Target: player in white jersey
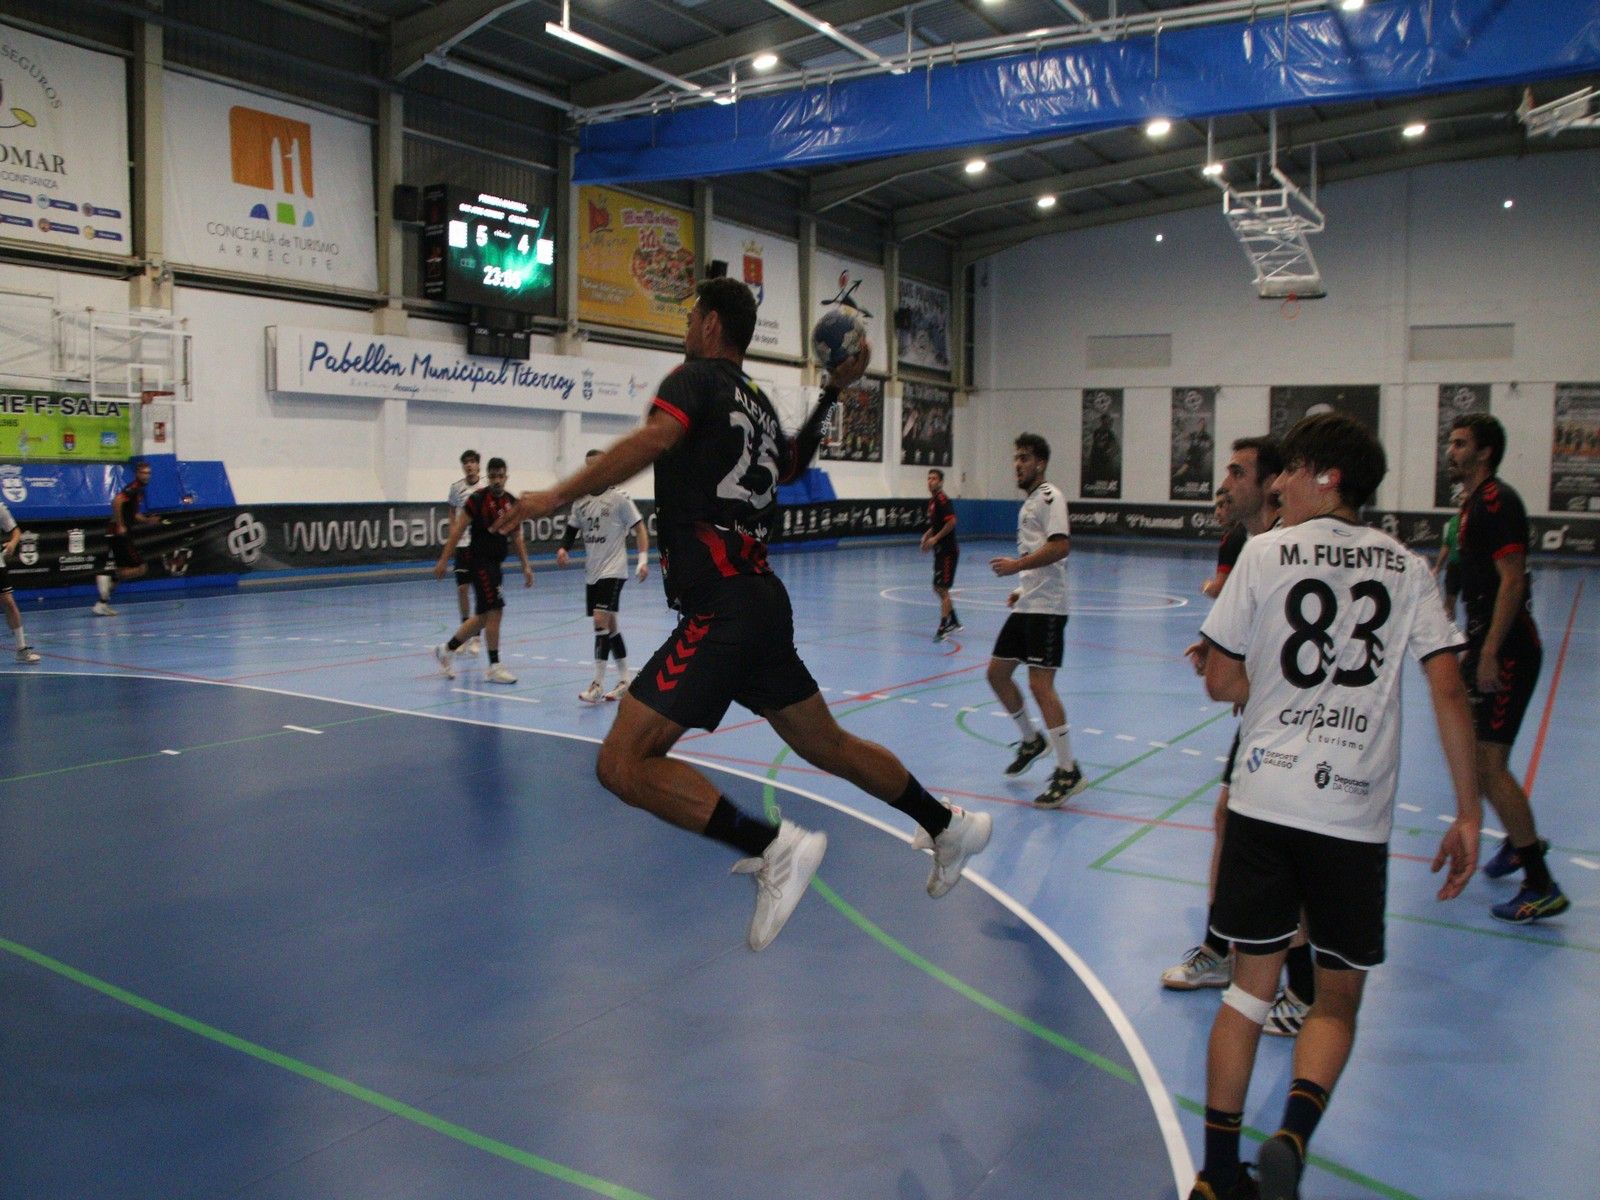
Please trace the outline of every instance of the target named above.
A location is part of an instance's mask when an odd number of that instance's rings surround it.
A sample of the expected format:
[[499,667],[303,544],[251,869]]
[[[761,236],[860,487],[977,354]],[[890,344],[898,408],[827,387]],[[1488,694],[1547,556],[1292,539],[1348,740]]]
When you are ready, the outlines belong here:
[[[586,612],[592,616],[595,642],[593,682],[577,697],[586,704],[621,700],[630,683],[624,640],[618,626],[621,593],[628,576],[627,539],[632,532],[637,546],[636,578],[642,583],[648,576],[649,533],[637,507],[627,493],[613,486],[580,498],[572,506],[562,547],[557,551],[557,566],[566,567],[570,551],[580,537],[585,545]],[[616,661],[619,680],[609,692],[603,687],[608,656]],[[586,455],[586,467],[603,454],[597,448]]]
[[28,646],[20,612],[15,601],[6,566],[7,557],[15,553],[22,536],[21,530],[5,505],[0,502],[0,534],[5,534],[5,540],[0,550],[0,608],[4,609],[7,625],[12,630],[16,646],[16,658],[18,662],[28,664],[39,663],[40,655]]
[[1466,642],[1440,609],[1427,564],[1389,535],[1359,524],[1358,513],[1386,473],[1384,450],[1365,426],[1339,413],[1302,419],[1286,437],[1277,489],[1283,505],[1283,526],[1250,539],[1201,632],[1211,646],[1204,677],[1211,698],[1243,705],[1239,767],[1233,779],[1214,910],[1214,930],[1235,946],[1234,975],[1212,1028],[1208,1055],[1205,1161],[1190,1200],[1254,1200],[1258,1187],[1238,1160],[1242,1113],[1259,1040],[1288,947],[1303,913],[1315,953],[1316,997],[1295,1046],[1292,1080],[1281,1126],[1259,1153],[1259,1193],[1264,1200],[1295,1200],[1309,1141],[1351,1051],[1366,971],[1383,961],[1387,855],[1399,764],[1401,675],[1406,651],[1423,665],[1456,798],[1456,814],[1432,866],[1451,866],[1439,899],[1458,896],[1475,869],[1481,824],[1471,719],[1455,654]]
[[[1033,803],[1040,808],[1058,808],[1085,786],[1083,775],[1072,754],[1065,711],[1055,687],[1055,674],[1062,662],[1064,630],[1068,619],[1066,560],[1071,546],[1066,497],[1044,479],[1050,456],[1049,444],[1040,435],[1024,433],[1015,440],[1014,465],[1018,487],[1027,494],[1018,516],[1018,555],[993,557],[990,567],[998,577],[1018,576],[1018,584],[1007,599],[1012,611],[995,642],[988,669],[988,681],[1022,736],[1016,756],[1005,772],[1007,776],[1018,776],[1035,760],[1053,747],[1057,764],[1048,787]],[[1013,677],[1019,662],[1028,663],[1029,688],[1040,710],[1046,732],[1036,731]]]
[[[459,457],[464,476],[451,484],[447,497],[452,527],[470,495],[480,487],[480,455],[475,449],[467,449]],[[470,558],[471,532],[469,523],[464,526],[455,554],[454,571],[460,620],[464,622],[471,616],[471,579]],[[462,645],[460,653],[474,657],[481,651],[478,637],[474,636]]]

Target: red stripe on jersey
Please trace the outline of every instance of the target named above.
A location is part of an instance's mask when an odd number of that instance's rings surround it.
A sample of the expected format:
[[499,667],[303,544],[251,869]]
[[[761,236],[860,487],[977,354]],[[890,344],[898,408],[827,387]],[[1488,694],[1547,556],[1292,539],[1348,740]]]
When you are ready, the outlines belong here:
[[657,395],[651,403],[681,423],[686,430],[690,428],[690,421],[688,417],[683,411]]
[[739,574],[728,558],[726,548],[721,539],[715,531],[703,525],[696,524],[695,536],[707,547],[714,565],[722,576],[726,578]]

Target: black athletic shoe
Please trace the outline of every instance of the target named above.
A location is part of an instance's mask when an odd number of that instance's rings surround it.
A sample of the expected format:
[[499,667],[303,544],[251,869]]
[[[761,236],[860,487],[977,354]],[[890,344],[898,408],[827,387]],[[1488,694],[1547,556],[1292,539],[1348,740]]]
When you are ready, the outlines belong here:
[[1005,770],[1005,776],[1013,777],[1021,774],[1037,759],[1048,751],[1048,742],[1042,733],[1035,735],[1031,738],[1018,744],[1016,757]]
[[953,612],[947,624],[948,632],[952,633],[962,630],[964,626]]
[[1075,761],[1070,769],[1057,768],[1053,773],[1050,784],[1044,792],[1033,801],[1036,808],[1059,809],[1071,797],[1084,789],[1086,782],[1078,765]]
[[1204,1172],[1200,1172],[1187,1200],[1261,1200],[1262,1194],[1255,1180],[1249,1173],[1250,1164],[1241,1163],[1234,1181],[1225,1184],[1207,1177]]
[[934,642],[941,642],[945,640],[952,631],[952,627],[948,621],[941,621],[933,638]]
[[1304,1166],[1294,1143],[1286,1135],[1278,1134],[1263,1143],[1259,1156],[1259,1194],[1262,1200],[1300,1200],[1298,1184]]

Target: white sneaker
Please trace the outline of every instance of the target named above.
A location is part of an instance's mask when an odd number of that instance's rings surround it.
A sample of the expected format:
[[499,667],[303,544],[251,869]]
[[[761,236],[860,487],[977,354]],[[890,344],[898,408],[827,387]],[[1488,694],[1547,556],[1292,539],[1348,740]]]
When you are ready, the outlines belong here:
[[1263,1032],[1269,1035],[1283,1037],[1297,1037],[1311,1008],[1286,986],[1279,994],[1271,1008],[1266,1022],[1263,1027]]
[[930,897],[938,898],[950,891],[959,880],[965,862],[972,856],[982,851],[989,841],[992,829],[992,817],[985,813],[974,813],[949,804],[952,816],[949,826],[934,839],[919,827],[913,843],[914,848],[933,851],[934,867],[928,879],[927,890]]
[[631,682],[627,679],[621,679],[611,690],[605,693],[604,699],[609,702],[615,702],[620,701],[623,696],[627,694]]
[[509,685],[517,683],[517,679],[501,662],[490,665],[485,674],[485,681],[493,683]]
[[452,659],[452,653],[447,644],[440,644],[434,648],[434,654],[442,675],[448,679],[455,679],[455,670]]
[[16,654],[16,660],[21,663],[30,664],[41,662],[41,657],[36,651],[29,647],[22,647],[17,649]]
[[105,601],[100,601],[95,603],[91,611],[93,615],[105,617],[118,615],[118,611]]
[[475,657],[481,653],[481,646],[480,639],[475,636],[466,641],[456,652],[458,655]]
[[1181,962],[1165,970],[1161,977],[1162,987],[1175,990],[1193,990],[1210,987],[1225,988],[1232,982],[1232,960],[1230,955],[1219,955],[1203,942],[1188,951]]
[[605,693],[601,683],[597,681],[592,683],[577,695],[581,702],[591,704],[597,704],[608,698]]
[[825,853],[828,839],[824,833],[807,831],[789,821],[782,821],[777,836],[762,856],[743,859],[732,866],[732,873],[753,875],[757,890],[756,908],[748,931],[748,944],[753,951],[760,951],[770,944],[781,930],[804,894]]

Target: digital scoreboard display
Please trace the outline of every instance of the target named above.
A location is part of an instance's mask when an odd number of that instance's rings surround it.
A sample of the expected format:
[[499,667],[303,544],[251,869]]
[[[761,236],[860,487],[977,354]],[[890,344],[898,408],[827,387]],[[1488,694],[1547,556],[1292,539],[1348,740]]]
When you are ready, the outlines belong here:
[[555,247],[551,205],[502,197],[454,185],[442,184],[426,187],[423,198],[423,293],[427,298],[533,314],[554,315]]

